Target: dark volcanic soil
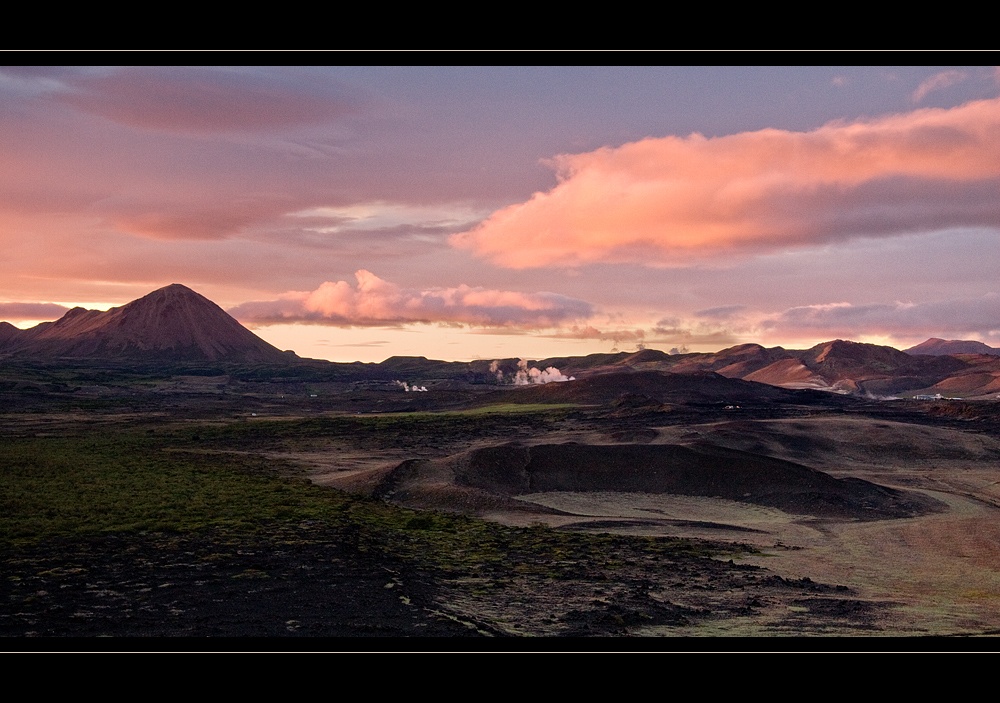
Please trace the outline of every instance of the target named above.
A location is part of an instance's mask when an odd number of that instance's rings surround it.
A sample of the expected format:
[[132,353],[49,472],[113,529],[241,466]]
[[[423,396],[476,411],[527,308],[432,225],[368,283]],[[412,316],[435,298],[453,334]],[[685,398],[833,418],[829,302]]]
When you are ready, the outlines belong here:
[[476,636],[476,629],[432,612],[429,591],[384,555],[362,552],[343,537],[320,527],[304,525],[253,537],[220,533],[185,535],[119,535],[50,543],[42,549],[25,548],[4,555],[0,636],[184,636],[193,637],[304,636],[348,637],[367,636]]
[[880,631],[882,615],[891,604],[857,599],[847,587],[783,579],[755,566],[734,564],[694,554],[674,541],[608,537],[597,560],[592,557],[593,537],[562,536],[566,558],[557,562],[534,553],[530,528],[503,561],[485,569],[432,571],[391,558],[374,546],[353,545],[349,535],[322,525],[277,526],[253,537],[222,532],[186,535],[150,534],[115,535],[50,542],[43,547],[11,550],[2,557],[3,580],[0,584],[0,636],[365,637],[491,637],[517,635],[593,636],[644,634],[649,628],[666,627],[681,635],[743,618],[775,634]]

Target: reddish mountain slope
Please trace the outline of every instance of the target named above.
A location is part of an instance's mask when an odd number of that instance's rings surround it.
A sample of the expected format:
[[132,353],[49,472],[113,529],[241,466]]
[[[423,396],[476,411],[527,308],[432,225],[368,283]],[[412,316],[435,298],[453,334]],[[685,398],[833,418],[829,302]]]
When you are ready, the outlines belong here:
[[[887,346],[833,339],[805,350],[788,350],[780,347],[766,348],[756,344],[743,344],[714,353],[697,353],[667,356],[661,352],[654,356],[647,350],[633,354],[597,355],[548,359],[534,365],[554,365],[568,375],[575,375],[579,380],[627,371],[656,370],[678,375],[702,375],[713,372],[730,379],[741,379],[789,389],[811,389],[881,395],[921,392],[943,392],[949,387],[960,388],[969,396],[994,393],[993,375],[1000,367],[994,370],[992,363],[1000,361],[996,356],[974,355],[912,355]],[[969,373],[980,374],[975,378],[960,378]],[[548,393],[569,393],[568,388]]]
[[753,381],[790,388],[812,388],[826,390],[832,388],[831,384],[821,376],[808,368],[799,359],[787,358],[775,362],[763,368],[742,376],[744,380]]
[[58,321],[42,324],[10,336],[5,344],[0,339],[0,351],[17,356],[31,356],[37,359],[52,359],[64,357],[129,360],[222,361],[249,362],[285,362],[294,357],[278,350],[245,328],[212,301],[180,284],[173,284],[125,305],[105,311],[86,310],[78,307],[70,310]]
[[741,378],[746,379],[747,375],[769,366],[775,362],[789,357],[789,352],[780,347],[765,348],[758,344],[742,344],[711,354],[702,354],[684,355],[670,370],[679,373],[687,373],[697,371],[712,371],[729,378]]

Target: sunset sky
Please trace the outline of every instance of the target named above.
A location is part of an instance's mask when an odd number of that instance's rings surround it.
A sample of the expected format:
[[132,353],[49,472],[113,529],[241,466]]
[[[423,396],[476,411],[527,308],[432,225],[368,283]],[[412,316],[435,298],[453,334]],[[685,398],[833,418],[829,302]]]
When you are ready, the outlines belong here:
[[653,68],[267,67],[37,68],[0,68],[0,319],[25,327],[57,318],[74,305],[107,310],[171,283],[183,283],[216,302],[267,341],[305,356],[342,361],[379,361],[396,354],[460,360],[585,354],[639,348],[713,351],[749,341],[800,349],[838,337],[905,348],[931,337],[1000,342],[1000,70],[990,67]]

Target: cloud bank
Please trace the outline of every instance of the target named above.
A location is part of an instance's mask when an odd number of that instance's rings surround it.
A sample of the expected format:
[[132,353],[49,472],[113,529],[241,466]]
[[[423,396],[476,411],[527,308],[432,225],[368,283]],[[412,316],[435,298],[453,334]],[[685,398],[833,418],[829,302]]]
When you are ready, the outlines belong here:
[[809,133],[769,129],[714,138],[700,136],[652,138],[582,154],[557,156],[549,163],[556,169],[560,183],[547,193],[536,193],[529,201],[497,211],[477,227],[450,237],[451,244],[506,267],[573,266],[599,262],[634,263],[663,267],[686,265],[711,256],[770,252],[789,247],[965,226],[1000,227],[1000,99],[975,101],[952,109],[926,109],[854,123],[832,122]]
[[242,322],[260,325],[300,322],[338,326],[378,326],[421,322],[493,327],[507,327],[540,329],[590,317],[593,313],[592,305],[584,301],[548,292],[524,293],[470,287],[466,285],[450,288],[404,289],[365,270],[358,270],[355,275],[358,283],[356,287],[344,281],[326,282],[311,292],[291,291],[274,301],[245,303],[227,312]]

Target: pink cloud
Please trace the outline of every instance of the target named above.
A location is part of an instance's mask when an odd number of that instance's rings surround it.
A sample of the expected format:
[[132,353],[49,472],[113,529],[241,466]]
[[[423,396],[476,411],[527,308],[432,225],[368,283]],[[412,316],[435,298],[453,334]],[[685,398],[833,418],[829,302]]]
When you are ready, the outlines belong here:
[[655,266],[684,265],[706,257],[736,253],[759,253],[859,237],[884,236],[956,226],[1000,226],[1000,99],[973,102],[951,109],[927,109],[855,123],[833,122],[808,133],[769,129],[709,139],[701,136],[653,138],[582,154],[558,156],[551,161],[561,182],[550,191],[536,193],[529,201],[497,211],[474,229],[451,236],[451,244],[506,267],[573,266],[599,262],[637,263]]
[[275,220],[281,216],[288,207],[287,202],[279,198],[263,198],[256,201],[242,201],[237,198],[219,197],[217,202],[208,205],[196,202],[168,203],[151,201],[122,203],[118,201],[103,203],[95,209],[103,211],[108,222],[117,230],[124,233],[157,239],[177,240],[200,240],[223,239],[237,235],[252,225]]
[[83,111],[128,126],[173,132],[203,134],[231,131],[251,131],[288,127],[318,122],[350,112],[349,103],[329,95],[331,83],[320,86],[296,84],[287,75],[276,81],[258,72],[253,74],[236,69],[217,69],[182,67],[146,67],[119,70],[104,76],[79,76],[69,82],[74,90],[56,95],[57,100]]
[[244,303],[228,311],[239,320],[258,325],[299,322],[340,326],[379,326],[420,322],[454,323],[488,327],[548,328],[570,321],[585,319],[593,313],[590,303],[553,293],[524,293],[473,288],[466,285],[450,288],[436,288],[424,290],[406,289],[384,280],[365,270],[356,271],[357,286],[353,286],[346,281],[326,282],[311,292],[290,291],[274,301]]

